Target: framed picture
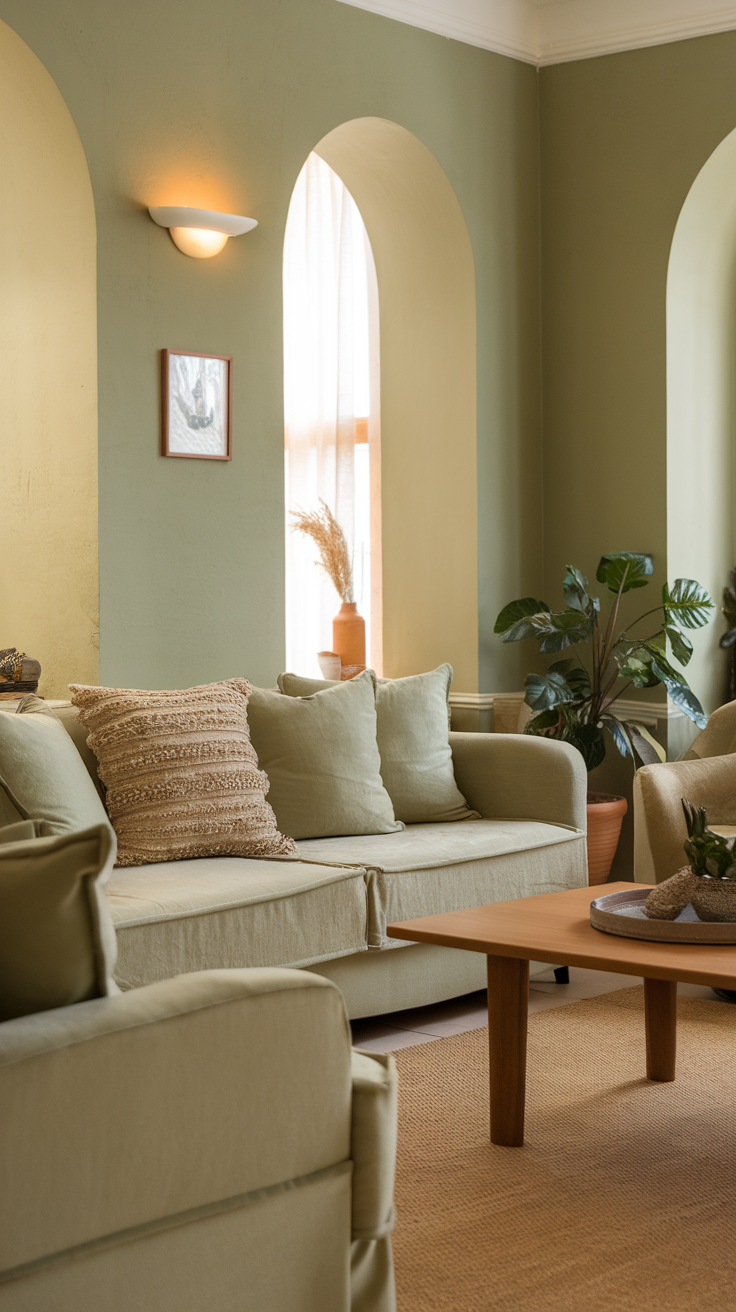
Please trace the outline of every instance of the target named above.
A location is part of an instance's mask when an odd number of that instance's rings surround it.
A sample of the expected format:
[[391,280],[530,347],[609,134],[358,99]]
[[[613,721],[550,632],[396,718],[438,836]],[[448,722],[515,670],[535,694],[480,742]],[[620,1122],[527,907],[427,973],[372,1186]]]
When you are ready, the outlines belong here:
[[232,460],[232,357],[165,349],[161,352],[162,374],[161,392],[162,404],[162,456],[220,460]]

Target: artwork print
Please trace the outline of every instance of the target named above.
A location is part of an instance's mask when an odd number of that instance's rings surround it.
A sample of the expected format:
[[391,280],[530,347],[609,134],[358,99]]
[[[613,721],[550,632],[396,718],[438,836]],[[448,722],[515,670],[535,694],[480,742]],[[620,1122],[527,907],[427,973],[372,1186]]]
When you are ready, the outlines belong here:
[[231,459],[231,380],[232,358],[194,353],[165,350],[162,354],[162,454],[166,456],[227,460]]

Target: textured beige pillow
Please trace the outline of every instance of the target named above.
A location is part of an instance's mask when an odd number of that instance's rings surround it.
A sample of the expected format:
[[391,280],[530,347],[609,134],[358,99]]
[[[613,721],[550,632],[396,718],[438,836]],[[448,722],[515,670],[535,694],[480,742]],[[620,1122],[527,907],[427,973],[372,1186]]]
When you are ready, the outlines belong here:
[[367,672],[350,681],[306,697],[284,697],[278,692],[254,689],[248,710],[253,745],[270,781],[272,802],[279,825],[295,838],[388,833],[404,827],[396,822],[390,798],[382,783],[376,733],[375,697],[371,675]]
[[112,978],[116,953],[115,932],[104,888],[115,857],[115,837],[107,821],[77,833],[40,837],[33,836],[46,821],[22,821],[0,832],[0,1021],[119,992]]
[[246,679],[237,678],[185,690],[151,691],[70,685],[81,723],[89,732],[88,745],[98,758],[100,776],[106,787],[106,805],[118,838],[118,865],[126,866],[212,855],[259,856],[293,854],[296,850],[293,840],[279,833],[273,812],[265,797],[270,784],[261,769],[250,740],[247,712],[250,685]]
[[[431,672],[395,679],[377,679],[376,685],[377,741],[380,754],[380,771],[383,782],[392,802],[396,818],[408,824],[455,821],[477,818],[478,813],[469,809],[455,781],[448,731],[448,700],[453,671],[448,663]],[[290,697],[304,696],[339,685],[285,673],[278,677],[280,691]]]

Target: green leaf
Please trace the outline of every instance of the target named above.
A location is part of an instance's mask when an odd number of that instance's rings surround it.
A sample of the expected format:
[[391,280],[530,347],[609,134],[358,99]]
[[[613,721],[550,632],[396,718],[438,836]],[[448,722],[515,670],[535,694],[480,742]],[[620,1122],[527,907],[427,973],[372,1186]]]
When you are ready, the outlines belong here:
[[621,677],[630,681],[638,688],[656,687],[661,680],[652,672],[652,652],[642,645],[638,647],[632,645],[622,653],[616,652],[614,654],[618,664]]
[[646,646],[651,656],[652,670],[663,684],[667,679],[685,687],[689,686],[687,680],[683,674],[673,666],[669,662],[664,651],[657,648],[653,643],[647,643]]
[[630,736],[636,757],[641,765],[664,763],[666,759],[666,753],[663,747],[654,738],[645,726],[633,721],[626,721],[625,726]]
[[629,737],[620,721],[612,714],[606,714],[601,717],[601,723],[608,729],[619,752],[624,757],[630,757],[634,760],[634,754],[632,745]]
[[493,631],[498,634],[506,633],[511,627],[524,618],[543,612],[548,612],[549,608],[545,602],[528,597],[510,603],[502,609],[497,618]]
[[573,700],[574,694],[561,674],[551,671],[547,675],[531,674],[527,675],[525,681],[526,694],[525,699],[526,703],[534,710],[540,711],[549,709]]
[[592,600],[588,593],[588,579],[575,567],[568,565],[566,576],[563,583],[563,594],[568,607],[589,615],[592,608]]
[[672,677],[672,671],[662,669],[659,662],[652,660],[652,670],[665,686],[670,697],[677,707],[685,712],[701,729],[705,728],[708,718],[694,692],[685,684]]
[[573,658],[564,658],[563,660],[553,663],[549,668],[548,673],[557,673],[563,676],[567,675],[568,671],[572,669],[575,663]]
[[620,589],[624,592],[645,586],[648,578],[653,572],[652,556],[648,553],[618,552],[602,556],[596,574],[597,581],[606,584],[611,592],[617,593]]
[[662,589],[662,599],[665,612],[665,625],[676,623],[692,629],[699,628],[707,623],[714,608],[714,604],[708,592],[695,580],[678,578],[670,590],[666,583]]
[[553,708],[544,711],[530,719],[523,728],[524,734],[537,735],[543,734],[546,730],[555,728],[559,722],[559,714],[558,710]]
[[575,700],[587,700],[591,695],[591,687],[590,678],[587,671],[581,666],[577,666],[568,673],[567,677],[567,681],[575,696]]
[[539,642],[539,651],[545,654],[560,651],[579,642],[588,641],[592,633],[592,620],[572,608],[556,614],[551,613],[536,615],[529,621]]
[[580,751],[584,759],[588,772],[594,769],[604,761],[606,752],[605,741],[602,731],[597,725],[587,724],[571,730],[566,738],[574,746]]
[[673,656],[684,666],[688,664],[693,653],[693,648],[691,642],[680,630],[669,624],[664,624],[664,631],[669,638]]
[[506,643],[522,640],[536,635],[532,622],[531,617],[527,617],[519,620],[509,629],[503,634],[502,641]]

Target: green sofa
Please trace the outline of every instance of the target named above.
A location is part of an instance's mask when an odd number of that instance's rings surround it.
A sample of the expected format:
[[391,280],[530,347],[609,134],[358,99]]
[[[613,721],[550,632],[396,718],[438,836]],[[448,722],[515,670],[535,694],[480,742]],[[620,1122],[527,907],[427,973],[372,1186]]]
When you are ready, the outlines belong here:
[[390,1239],[396,1132],[396,1076],[392,1058],[354,1053],[341,995],[330,982],[297,970],[255,969],[188,974],[131,991],[8,1020],[0,1025],[0,1312],[292,1312],[395,1312]]
[[[481,819],[407,826],[401,833],[300,841],[298,859],[270,860],[217,857],[115,869],[108,890],[118,941],[117,980],[125,991],[188,972],[226,968],[286,966],[307,969],[334,981],[343,993],[350,1018],[377,1015],[448,999],[486,986],[483,956],[429,945],[404,944],[387,937],[386,926],[392,921],[586,885],[586,772],[579,753],[566,744],[515,734],[451,733],[450,738],[457,786]],[[95,762],[73,706],[55,706],[99,788]]]

